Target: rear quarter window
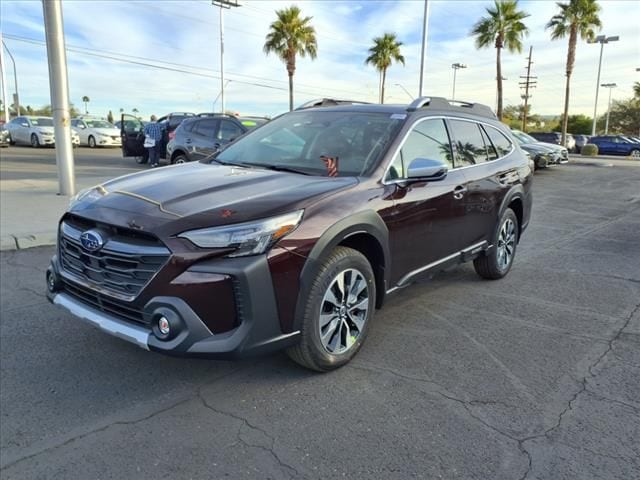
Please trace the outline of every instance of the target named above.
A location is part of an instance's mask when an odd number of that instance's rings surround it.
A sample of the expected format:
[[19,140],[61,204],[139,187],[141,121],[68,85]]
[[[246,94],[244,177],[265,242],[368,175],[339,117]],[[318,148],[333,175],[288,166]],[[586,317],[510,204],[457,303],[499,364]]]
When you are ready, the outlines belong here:
[[457,167],[473,165],[485,162],[488,160],[486,147],[478,124],[472,121],[467,121],[451,119],[449,121],[452,131],[452,135],[456,149],[456,154],[454,166]]
[[509,138],[497,129],[489,126],[483,126],[483,127],[490,139],[497,152],[499,158],[508,155],[513,148],[513,144]]

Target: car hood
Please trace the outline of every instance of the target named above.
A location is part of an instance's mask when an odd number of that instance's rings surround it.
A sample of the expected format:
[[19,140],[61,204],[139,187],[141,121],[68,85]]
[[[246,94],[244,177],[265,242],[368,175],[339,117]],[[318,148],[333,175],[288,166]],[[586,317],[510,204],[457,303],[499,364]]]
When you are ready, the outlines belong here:
[[550,152],[553,149],[549,149],[545,144],[539,143],[527,143],[525,144],[521,144],[520,147],[526,151],[530,152],[531,153],[537,153],[535,154],[541,153],[545,154]]
[[36,130],[39,132],[51,134],[53,135],[54,133],[54,127],[50,126],[35,126],[32,128]]
[[94,129],[89,129],[96,133],[102,134],[110,136],[120,136],[120,130],[115,128],[92,128]]
[[195,162],[187,164],[160,168],[151,171],[132,174],[109,181],[86,192],[73,202],[70,211],[80,216],[108,224],[149,231],[160,235],[174,235],[184,230],[237,223],[273,216],[305,207],[327,194],[356,185],[358,179],[349,177],[337,178],[311,176],[253,168],[234,167]]
[[549,143],[543,142],[539,142],[539,144],[553,151],[561,151],[566,150],[566,147],[560,145]]

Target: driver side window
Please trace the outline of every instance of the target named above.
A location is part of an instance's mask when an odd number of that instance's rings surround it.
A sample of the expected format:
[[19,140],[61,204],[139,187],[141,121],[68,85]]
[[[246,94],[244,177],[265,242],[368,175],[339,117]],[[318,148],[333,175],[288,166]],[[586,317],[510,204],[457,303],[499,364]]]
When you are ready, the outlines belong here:
[[437,160],[448,166],[449,170],[453,168],[453,158],[450,141],[446,126],[443,119],[430,119],[418,123],[409,134],[400,150],[394,158],[387,174],[386,180],[392,180],[402,178],[406,178],[408,165],[416,158],[421,158]]

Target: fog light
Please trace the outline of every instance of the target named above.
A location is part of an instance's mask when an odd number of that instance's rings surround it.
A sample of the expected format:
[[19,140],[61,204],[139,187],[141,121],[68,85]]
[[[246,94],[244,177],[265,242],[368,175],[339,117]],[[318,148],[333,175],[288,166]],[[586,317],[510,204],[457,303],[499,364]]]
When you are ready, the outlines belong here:
[[55,274],[50,270],[48,270],[46,276],[47,287],[49,291],[49,292],[53,293],[57,291],[58,289],[58,283]]
[[163,316],[159,318],[158,323],[158,328],[159,330],[162,335],[169,335],[170,331],[170,325],[168,319]]

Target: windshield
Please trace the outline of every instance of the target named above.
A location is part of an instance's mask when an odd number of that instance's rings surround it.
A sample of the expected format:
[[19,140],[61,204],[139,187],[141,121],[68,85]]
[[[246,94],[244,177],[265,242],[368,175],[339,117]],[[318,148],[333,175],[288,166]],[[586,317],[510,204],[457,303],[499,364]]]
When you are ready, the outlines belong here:
[[518,140],[523,144],[535,143],[539,143],[539,141],[525,133],[518,130],[512,130],[512,133],[517,140]]
[[100,120],[85,120],[86,125],[90,128],[115,128],[115,126],[110,123],[106,121]]
[[37,118],[31,118],[30,120],[32,125],[35,126],[41,126],[45,127],[53,126],[53,119],[44,117],[41,117]]
[[365,176],[378,164],[381,156],[403,123],[405,116],[395,116],[388,113],[367,113],[336,111],[300,111],[284,115],[247,134],[217,155],[215,159],[223,163],[271,168],[292,169],[306,174],[326,176]]

